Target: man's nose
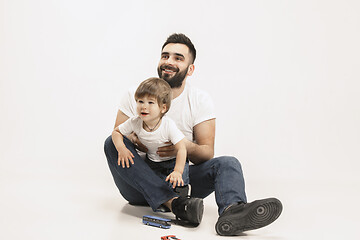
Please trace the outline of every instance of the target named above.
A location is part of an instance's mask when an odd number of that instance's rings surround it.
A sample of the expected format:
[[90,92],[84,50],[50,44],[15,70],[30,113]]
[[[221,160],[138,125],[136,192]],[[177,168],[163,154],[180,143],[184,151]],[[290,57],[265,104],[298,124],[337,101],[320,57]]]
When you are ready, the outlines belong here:
[[173,65],[174,63],[174,58],[170,56],[170,57],[165,60],[165,63],[169,65]]

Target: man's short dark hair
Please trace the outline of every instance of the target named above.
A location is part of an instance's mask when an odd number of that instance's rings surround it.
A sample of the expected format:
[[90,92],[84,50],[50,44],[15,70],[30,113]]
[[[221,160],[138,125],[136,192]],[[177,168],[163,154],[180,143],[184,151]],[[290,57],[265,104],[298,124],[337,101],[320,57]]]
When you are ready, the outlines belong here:
[[192,63],[194,63],[196,56],[196,50],[193,44],[189,38],[185,35],[181,33],[175,33],[171,35],[167,38],[167,39],[165,43],[163,44],[162,49],[168,44],[171,43],[178,43],[186,45],[189,49],[190,54],[192,57]]

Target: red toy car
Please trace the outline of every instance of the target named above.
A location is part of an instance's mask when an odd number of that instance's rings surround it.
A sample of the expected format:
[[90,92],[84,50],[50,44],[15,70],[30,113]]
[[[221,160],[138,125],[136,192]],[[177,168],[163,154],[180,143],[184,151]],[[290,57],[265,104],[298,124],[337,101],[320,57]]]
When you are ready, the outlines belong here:
[[161,237],[161,240],[182,240],[178,238],[174,235],[167,235],[169,236],[165,236]]

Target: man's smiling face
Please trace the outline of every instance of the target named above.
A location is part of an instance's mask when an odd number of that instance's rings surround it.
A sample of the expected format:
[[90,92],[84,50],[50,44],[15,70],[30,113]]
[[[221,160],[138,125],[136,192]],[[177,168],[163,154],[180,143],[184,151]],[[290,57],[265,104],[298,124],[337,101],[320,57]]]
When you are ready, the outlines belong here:
[[161,54],[161,58],[158,67],[158,73],[159,77],[167,81],[172,88],[180,88],[184,80],[187,76],[192,74],[192,70],[191,57],[189,50],[187,46],[183,44],[173,43],[168,43],[163,49]]

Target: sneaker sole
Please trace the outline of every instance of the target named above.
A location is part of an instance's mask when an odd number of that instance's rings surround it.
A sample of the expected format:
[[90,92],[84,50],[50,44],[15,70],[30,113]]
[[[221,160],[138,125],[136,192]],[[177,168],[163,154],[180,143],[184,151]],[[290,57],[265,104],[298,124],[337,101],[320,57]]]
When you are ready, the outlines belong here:
[[[215,227],[216,231],[219,235],[225,236],[229,236],[238,235],[245,231],[257,229],[268,225],[275,221],[280,215],[282,211],[282,204],[278,199],[274,198],[268,198],[270,199],[258,200],[248,204],[245,208],[243,206],[239,206],[239,208],[244,208],[236,213],[227,215],[220,217]],[[236,206],[234,206],[233,211],[236,212]]]

